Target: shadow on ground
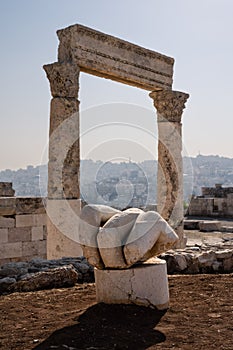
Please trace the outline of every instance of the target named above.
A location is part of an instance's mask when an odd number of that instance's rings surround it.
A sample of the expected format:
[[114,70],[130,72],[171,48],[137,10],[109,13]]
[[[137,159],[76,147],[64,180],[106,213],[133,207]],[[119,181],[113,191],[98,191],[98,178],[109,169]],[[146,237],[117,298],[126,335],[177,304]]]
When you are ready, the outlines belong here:
[[34,350],[44,350],[55,349],[60,350],[69,349],[73,350],[90,349],[135,349],[140,350],[147,349],[148,347],[165,341],[166,338],[164,334],[154,329],[166,311],[160,311],[144,307],[133,305],[108,305],[101,303],[89,308],[75,320],[77,324],[56,331],[42,343],[34,348]]

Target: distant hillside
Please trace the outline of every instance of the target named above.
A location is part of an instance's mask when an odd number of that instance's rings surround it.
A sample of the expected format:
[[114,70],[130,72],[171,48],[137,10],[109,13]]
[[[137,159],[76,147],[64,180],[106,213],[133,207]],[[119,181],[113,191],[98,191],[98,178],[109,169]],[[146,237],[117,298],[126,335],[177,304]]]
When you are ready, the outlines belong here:
[[47,165],[42,165],[34,167],[30,165],[26,169],[22,169],[14,170],[7,169],[3,171],[0,171],[0,181],[5,181],[12,182],[15,190],[15,196],[29,196],[38,197],[43,196],[43,197],[47,195]]
[[[222,157],[217,155],[213,156],[214,155],[207,156],[199,155],[194,158],[190,158],[191,163],[193,168],[193,190],[194,194],[201,194],[201,187],[205,186],[208,187],[213,187],[217,183],[221,183],[223,186],[228,187],[233,186],[233,158]],[[188,160],[184,158],[184,174],[185,172],[185,167],[187,163],[188,165]]]
[[[151,204],[154,204],[156,200],[156,184],[157,162],[149,160],[139,163],[128,162],[116,163],[87,160],[81,160],[81,193],[84,200],[94,203],[96,202],[113,201],[117,198],[120,189],[119,184],[122,186],[127,184],[127,190],[133,196],[135,203],[140,202],[144,203],[146,201]],[[186,202],[192,193],[197,195],[201,193],[201,186],[207,186],[213,187],[216,183],[220,183],[224,186],[233,186],[233,158],[229,158],[211,155],[209,156],[199,155],[196,157],[184,157],[184,195]],[[34,167],[29,165],[26,169],[12,170],[8,169],[0,172],[0,181],[11,181],[16,192],[16,196],[47,196],[47,164]]]

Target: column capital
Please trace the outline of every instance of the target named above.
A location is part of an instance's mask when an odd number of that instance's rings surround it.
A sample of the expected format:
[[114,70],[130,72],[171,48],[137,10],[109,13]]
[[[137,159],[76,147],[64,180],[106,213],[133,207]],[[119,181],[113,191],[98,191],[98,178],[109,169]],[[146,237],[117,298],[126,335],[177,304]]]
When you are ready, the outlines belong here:
[[45,70],[47,77],[50,82],[51,93],[53,97],[58,97],[77,98],[78,94],[79,86],[79,78],[80,68],[76,65],[72,63],[63,63],[55,62],[55,63],[44,65],[43,68]]
[[185,104],[189,96],[189,94],[177,91],[167,90],[161,90],[157,91],[152,91],[149,95],[153,100],[154,101],[154,105],[157,110],[158,122],[176,122],[180,123],[181,121],[182,114],[185,107]]

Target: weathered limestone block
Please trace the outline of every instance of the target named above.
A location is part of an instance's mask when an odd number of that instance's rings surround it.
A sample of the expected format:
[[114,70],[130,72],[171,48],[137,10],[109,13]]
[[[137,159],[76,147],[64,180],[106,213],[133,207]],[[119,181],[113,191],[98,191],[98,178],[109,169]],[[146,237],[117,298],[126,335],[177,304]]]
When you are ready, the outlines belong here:
[[175,254],[175,257],[177,265],[177,269],[178,271],[182,271],[186,269],[188,266],[187,261],[184,255],[180,254]]
[[9,243],[14,242],[25,242],[31,241],[31,227],[18,227],[16,228],[9,228],[8,231],[8,239]]
[[132,265],[138,261],[145,261],[152,257],[161,253],[171,248],[177,241],[178,237],[168,224],[158,213],[151,211],[145,213],[141,213],[138,217],[129,235],[124,248],[124,255],[128,265]]
[[13,197],[15,193],[15,192],[12,187],[12,182],[0,182],[0,197]]
[[16,197],[15,200],[16,209],[15,210],[17,215],[28,214],[45,214],[45,206],[46,202],[45,198],[35,197],[36,198],[30,197]]
[[16,215],[16,197],[7,197],[1,198],[0,196],[0,216]]
[[219,221],[200,221],[199,223],[199,227],[200,231],[207,232],[217,231],[221,231],[221,222]]
[[138,265],[134,268],[118,270],[103,270],[95,269],[96,297],[98,302],[103,302],[109,304],[134,304],[153,307],[160,310],[167,309],[169,305],[169,296],[167,276],[166,263],[165,261],[158,259],[153,259],[152,262],[145,263]]
[[201,267],[211,267],[213,262],[216,260],[216,256],[215,252],[211,251],[206,251],[208,252],[204,252],[197,256],[198,261]]
[[44,238],[44,226],[39,226],[35,227],[32,227],[31,234],[31,240],[34,241],[43,240]]
[[22,242],[15,242],[11,243],[2,243],[0,246],[0,257],[1,259],[10,258],[18,258],[23,256],[22,251]]
[[29,197],[8,197],[10,198],[4,197],[6,198],[0,198],[0,216],[8,216],[17,214],[44,214],[45,212],[45,206],[46,201],[44,198],[36,197],[35,198]]
[[48,78],[50,82],[51,93],[53,97],[60,97],[77,98],[78,94],[79,86],[79,76],[80,70],[78,66],[71,63],[61,63],[55,62],[55,63],[44,65],[43,67],[46,72]]
[[0,228],[10,228],[15,227],[15,219],[13,218],[9,218],[0,216]]
[[127,267],[123,252],[123,247],[125,244],[128,234],[134,226],[135,221],[139,214],[143,213],[143,211],[136,208],[132,208],[116,214],[109,219],[106,223],[99,231],[97,237],[97,242],[101,257],[104,263],[105,268],[123,268]]
[[119,213],[119,210],[107,206],[101,205],[86,205],[82,210],[80,215],[79,234],[79,241],[81,244],[83,250],[83,254],[88,260],[90,264],[99,268],[103,268],[103,263],[99,253],[97,241],[97,234],[101,225],[102,225],[115,214]]
[[[35,258],[25,262],[10,262],[6,263],[0,267],[0,292],[9,292],[20,291],[23,282],[24,287],[27,286],[27,288],[32,287],[32,290],[36,289],[51,288],[57,287],[53,283],[56,278],[59,282],[59,287],[63,287],[68,286],[67,282],[67,278],[72,278],[72,285],[77,282],[94,282],[94,270],[92,266],[90,266],[84,257],[72,258],[66,258],[50,260],[39,258]],[[76,271],[75,278],[73,273],[70,271],[74,269]],[[44,286],[47,278],[48,285]],[[12,278],[12,280],[5,280],[5,278]],[[60,282],[58,279],[60,273]],[[48,274],[44,274],[44,272],[48,272]]]
[[167,264],[167,266],[168,274],[181,273],[185,273],[194,274],[199,273],[199,264],[197,259],[195,255],[190,253],[185,252],[177,253],[175,250],[171,250],[167,252],[160,255],[159,258],[166,260]]
[[73,286],[77,282],[78,274],[75,270],[72,265],[68,265],[46,271],[40,272],[34,274],[30,274],[22,276],[21,280],[14,284],[13,289],[15,291],[22,291],[26,292],[38,290],[43,289],[53,288],[57,288],[67,286]]
[[22,246],[23,254],[24,257],[34,256],[38,256],[38,242],[34,241],[35,242],[31,242],[27,241],[29,242],[22,242]]
[[180,273],[191,274],[203,273],[228,272],[233,272],[233,252],[230,248],[225,250],[219,250],[215,251],[211,250],[207,251],[203,251],[200,253],[189,253],[186,251],[179,252],[171,250],[161,255],[160,258],[166,260],[167,266],[168,274]]
[[16,215],[16,226],[17,228],[22,227],[41,226],[46,225],[47,223],[47,215],[45,214],[32,214],[28,215]]
[[9,242],[8,241],[8,230],[7,228],[3,229],[5,228],[1,229],[0,230],[0,244],[3,243]]

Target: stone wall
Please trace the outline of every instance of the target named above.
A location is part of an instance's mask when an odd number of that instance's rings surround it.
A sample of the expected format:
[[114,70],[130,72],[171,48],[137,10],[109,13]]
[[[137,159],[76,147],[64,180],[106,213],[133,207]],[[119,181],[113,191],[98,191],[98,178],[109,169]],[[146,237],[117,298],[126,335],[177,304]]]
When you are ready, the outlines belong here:
[[216,184],[215,187],[202,187],[202,194],[204,197],[206,196],[218,198],[222,198],[227,197],[228,194],[233,194],[233,187],[222,187],[222,185],[220,184]]
[[188,210],[188,214],[192,216],[207,216],[211,215],[213,206],[212,201],[213,203],[213,199],[209,198],[193,197],[190,202]]
[[229,193],[225,198],[219,198],[211,197],[213,198],[197,197],[193,197],[191,200],[188,210],[188,215],[193,216],[219,217],[233,218],[233,194]]
[[202,196],[192,197],[190,203],[188,210],[188,215],[193,216],[203,216],[216,217],[220,217],[233,218],[233,187],[224,187],[220,184],[216,184],[215,187],[202,187]]
[[28,261],[34,258],[47,258],[46,249],[47,227],[47,217],[42,198],[12,197],[0,197],[0,265],[9,262],[24,261]]

